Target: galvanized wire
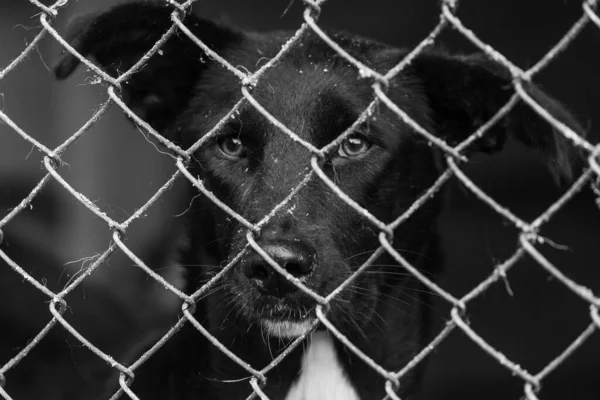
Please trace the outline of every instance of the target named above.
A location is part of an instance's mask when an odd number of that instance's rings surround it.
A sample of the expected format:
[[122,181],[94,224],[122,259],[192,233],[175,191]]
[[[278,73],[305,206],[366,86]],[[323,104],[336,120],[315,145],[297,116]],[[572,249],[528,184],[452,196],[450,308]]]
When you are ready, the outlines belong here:
[[[12,399],[5,389],[6,373],[17,365],[59,323],[76,339],[119,373],[119,389],[111,398],[116,399],[125,394],[132,399],[138,398],[130,387],[136,371],[186,323],[191,324],[217,348],[249,373],[249,398],[268,399],[262,389],[268,380],[266,373],[275,367],[321,323],[351,351],[385,379],[386,398],[398,399],[395,391],[402,377],[415,368],[454,331],[460,330],[501,365],[523,381],[525,398],[535,400],[544,380],[600,329],[600,297],[590,289],[570,278],[543,255],[536,246],[546,241],[538,232],[562,207],[589,183],[600,200],[600,144],[594,144],[559,120],[532,98],[523,85],[523,81],[530,81],[569,46],[590,22],[600,28],[596,0],[583,0],[581,16],[557,43],[531,69],[523,70],[469,29],[458,16],[458,0],[441,0],[439,21],[429,35],[385,74],[378,73],[352,56],[318,25],[318,16],[325,0],[304,0],[303,23],[282,47],[278,53],[254,73],[240,70],[206,45],[185,26],[185,18],[195,0],[178,3],[172,0],[164,1],[173,8],[172,24],[156,43],[127,72],[113,78],[75,50],[52,26],[57,15],[70,1],[64,0],[46,6],[35,0],[29,0],[40,12],[41,31],[16,59],[0,70],[0,80],[7,78],[46,36],[51,36],[68,52],[77,58],[106,84],[108,98],[87,122],[54,150],[36,140],[0,110],[0,119],[18,135],[44,155],[42,164],[47,173],[27,196],[0,220],[0,244],[2,240],[2,229],[31,203],[52,178],[78,201],[101,220],[112,233],[112,244],[60,292],[54,293],[28,273],[0,248],[0,258],[29,284],[48,298],[51,319],[33,340],[0,367],[0,398]],[[422,127],[385,94],[391,80],[399,74],[436,41],[440,33],[451,27],[510,73],[515,93],[495,115],[459,144],[452,146]],[[528,105],[569,141],[587,155],[589,166],[564,194],[531,222],[521,218],[487,194],[460,169],[467,160],[466,152],[474,141],[482,137],[521,100]],[[443,288],[424,274],[396,251],[391,244],[395,230],[439,191],[451,177],[455,177],[481,201],[512,224],[519,231],[517,247],[509,258],[497,265],[489,275],[464,296],[458,297]],[[387,252],[400,266],[451,305],[448,323],[440,333],[399,371],[388,371],[365,354],[342,333],[328,317],[329,305],[346,287],[368,269],[377,258]],[[531,372],[510,359],[478,333],[467,321],[468,305],[500,280],[527,254],[542,268],[589,305],[591,322],[566,348],[537,373]],[[265,367],[250,365],[217,340],[194,316],[196,302],[222,279],[251,248],[258,253],[273,269],[316,301],[316,315],[310,330],[297,339]],[[447,168],[433,184],[400,216],[390,223],[380,221],[340,189],[321,169],[323,159],[333,151],[382,105],[446,155]],[[301,145],[312,154],[308,173],[292,192],[257,223],[250,222],[211,193],[200,177],[193,176],[189,170],[193,154],[220,131],[225,124],[245,103],[251,105],[284,135]],[[371,257],[338,287],[325,297],[313,291],[279,265],[253,238],[313,179],[320,179],[345,203],[377,229],[380,244]],[[185,178],[211,201],[246,228],[247,245],[216,275],[191,295],[182,292],[154,271],[126,245],[125,235],[130,225],[147,212],[153,204],[179,180]],[[162,136],[127,106],[121,97],[121,84],[142,68],[174,33],[188,38],[214,62],[220,64],[240,82],[241,100],[208,132],[186,150]],[[250,92],[259,85],[265,72],[272,68],[306,35],[310,30],[356,69],[357,79],[371,80],[374,99],[350,127],[329,144],[319,149],[275,118]],[[129,366],[123,365],[91,343],[64,318],[63,314],[67,307],[65,297],[106,262],[116,248],[121,249],[133,263],[181,300],[183,315],[161,339]],[[152,197],[124,222],[114,220],[62,177],[60,155],[95,124],[110,106],[117,106],[146,132],[172,151],[177,170]]]

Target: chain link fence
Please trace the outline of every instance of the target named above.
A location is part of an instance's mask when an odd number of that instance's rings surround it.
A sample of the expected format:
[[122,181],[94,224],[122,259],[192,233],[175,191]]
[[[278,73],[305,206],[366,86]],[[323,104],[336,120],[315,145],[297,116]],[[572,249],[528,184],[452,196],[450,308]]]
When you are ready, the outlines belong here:
[[[12,259],[9,251],[0,248],[0,258],[29,284],[47,297],[52,318],[44,328],[9,360],[0,365],[0,397],[9,400],[12,396],[6,389],[6,374],[23,360],[58,323],[82,344],[119,373],[119,389],[111,398],[116,399],[125,395],[132,399],[138,398],[130,387],[137,370],[185,324],[191,324],[215,346],[251,374],[248,398],[267,398],[261,388],[267,380],[266,374],[278,365],[289,352],[303,341],[307,333],[295,339],[288,349],[266,366],[249,365],[216,339],[194,316],[196,302],[216,285],[247,251],[254,250],[274,269],[317,302],[314,326],[321,323],[351,351],[386,379],[387,398],[398,399],[394,391],[404,376],[441,345],[453,331],[460,330],[501,365],[522,380],[524,396],[529,400],[536,400],[544,380],[600,329],[600,297],[587,287],[571,279],[543,255],[538,246],[546,241],[538,232],[570,200],[585,187],[591,186],[600,200],[600,144],[591,143],[555,118],[529,95],[525,86],[575,40],[583,28],[591,24],[600,29],[596,0],[583,0],[581,16],[551,50],[528,70],[521,69],[481,39],[459,19],[458,0],[441,0],[439,22],[427,37],[414,48],[400,63],[383,75],[354,59],[316,24],[322,7],[327,7],[326,0],[304,0],[303,23],[277,54],[254,73],[243,71],[229,63],[192,34],[185,24],[185,17],[195,0],[180,3],[170,0],[165,1],[173,8],[171,27],[153,47],[128,71],[117,77],[111,77],[71,47],[53,27],[53,22],[70,1],[60,0],[49,6],[34,0],[28,0],[40,10],[38,17],[43,29],[18,57],[0,71],[0,80],[5,79],[33,52],[44,37],[51,36],[67,51],[74,55],[107,85],[108,98],[87,122],[56,148],[49,148],[22,129],[1,110],[0,119],[18,135],[43,154],[44,176],[27,196],[0,220],[0,243],[3,237],[2,229],[27,208],[49,182],[54,180],[105,224],[112,234],[112,243],[60,292],[53,292]],[[419,125],[386,96],[387,84],[427,48],[433,45],[440,33],[447,29],[454,29],[511,74],[515,94],[491,119],[460,144],[451,146]],[[588,165],[567,191],[533,221],[524,220],[489,196],[460,169],[467,161],[466,150],[519,102],[525,102],[566,138],[585,153]],[[490,275],[462,297],[458,297],[434,282],[409,263],[390,243],[394,230],[437,193],[452,178],[458,179],[462,185],[518,230],[518,244],[512,256],[497,265]],[[408,271],[451,306],[448,322],[429,345],[401,370],[388,372],[347,339],[328,319],[328,303],[368,268],[375,259],[386,252]],[[312,153],[311,170],[293,192],[258,223],[251,223],[219,200],[205,187],[203,181],[187,171],[192,155],[222,128],[225,122],[244,104],[250,104],[281,131]],[[371,116],[376,107],[387,107],[416,132],[445,153],[448,167],[437,180],[405,213],[389,224],[380,221],[340,190],[321,169],[320,161]],[[366,262],[335,290],[325,297],[315,293],[274,261],[255,241],[255,235],[312,179],[320,179],[346,203],[378,229],[380,246]],[[530,371],[508,358],[471,327],[467,320],[468,305],[505,277],[517,262],[527,256],[532,257],[538,265],[589,305],[589,325],[557,356],[538,371]],[[183,149],[163,137],[128,108],[120,96],[121,85],[143,66],[175,32],[187,37],[206,52],[212,61],[220,64],[239,79],[242,98],[214,128],[188,149]],[[327,146],[319,148],[304,140],[271,115],[252,95],[253,88],[261,84],[261,78],[309,31],[314,32],[342,57],[355,66],[359,78],[372,81],[374,99],[353,125]],[[247,245],[235,258],[207,283],[191,294],[185,293],[166,280],[129,249],[125,237],[131,225],[142,216],[152,211],[152,206],[179,180],[186,180],[247,229]],[[64,313],[69,306],[64,298],[101,267],[118,248],[150,277],[176,295],[182,302],[182,316],[161,339],[130,365],[123,365],[94,345],[65,319]],[[175,155],[176,171],[153,196],[130,217],[122,221],[114,220],[61,176],[62,154],[88,131],[114,104]]]

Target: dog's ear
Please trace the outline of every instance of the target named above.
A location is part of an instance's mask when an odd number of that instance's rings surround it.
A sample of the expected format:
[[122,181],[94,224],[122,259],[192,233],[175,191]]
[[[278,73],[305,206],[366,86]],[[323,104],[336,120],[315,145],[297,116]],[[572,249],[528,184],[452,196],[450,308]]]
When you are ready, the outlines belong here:
[[[174,9],[170,6],[143,2],[135,2],[118,6],[106,12],[77,18],[70,25],[67,35],[67,40],[81,55],[93,57],[100,66],[112,76],[116,77],[130,68],[151,48],[172,25],[171,15]],[[202,50],[181,32],[176,31],[159,51],[150,58],[147,63],[126,82],[122,83],[123,97],[127,105],[139,116],[159,131],[165,128],[184,110],[192,95],[197,81],[207,64],[208,58]],[[204,20],[192,15],[187,15],[183,22],[185,26],[209,47],[218,53],[239,43],[244,39],[242,34],[208,20]],[[64,79],[74,71],[81,61],[65,50],[54,70],[57,79]]]
[[[432,117],[438,135],[452,145],[460,143],[493,117],[500,108],[506,104],[515,92],[510,75],[503,67],[488,59],[482,53],[467,56],[451,55],[439,52],[428,52],[413,60],[411,67],[423,87],[430,107],[433,113]],[[571,180],[575,168],[581,161],[581,153],[566,138],[521,99],[512,110],[481,138],[472,144],[471,151],[480,151],[491,153],[501,150],[506,140],[507,134],[528,146],[539,150],[545,155],[549,168],[558,183]],[[554,117],[579,134],[583,134],[583,129],[565,108],[557,101],[532,84],[523,83],[527,93]]]

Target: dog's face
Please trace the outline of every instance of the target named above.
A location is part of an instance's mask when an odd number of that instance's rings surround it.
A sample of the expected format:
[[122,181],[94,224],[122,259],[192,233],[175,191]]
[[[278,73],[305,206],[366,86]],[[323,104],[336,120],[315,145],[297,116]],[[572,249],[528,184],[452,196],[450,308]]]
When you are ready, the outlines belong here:
[[[317,176],[313,177],[260,231],[256,241],[276,262],[318,294],[325,296],[335,289],[378,248],[378,233],[374,226],[345,202]],[[300,184],[311,170],[311,151],[282,132],[248,103],[229,121],[220,134],[203,146],[196,156],[200,162],[200,170],[208,188],[230,207],[252,223],[259,222]],[[327,145],[354,122],[373,98],[368,82],[343,78],[352,72],[349,66],[318,61],[313,63],[298,57],[302,62],[292,64],[285,61],[264,76],[264,85],[253,91],[253,97],[278,120],[304,140],[318,148]],[[401,176],[409,177],[410,164],[396,162],[400,154],[415,146],[412,133],[389,113],[381,113],[377,119],[364,124],[358,131],[341,142],[326,160],[319,161],[324,172],[341,190],[382,221],[389,222],[409,205],[413,195],[397,183]],[[272,333],[278,335],[295,335],[307,328],[315,303],[311,298],[273,270],[259,254],[250,250],[224,281],[229,291],[237,295],[244,315],[263,324]],[[334,300],[332,314],[351,316],[358,312],[368,315],[377,296],[376,274],[367,274]],[[247,244],[246,228],[215,207],[217,237],[226,260],[232,260]],[[239,96],[238,83],[232,79],[231,98],[207,117],[203,112],[193,112],[184,124],[197,132],[205,132],[227,113]],[[199,94],[199,99],[210,99],[210,93]],[[208,105],[202,104],[196,110],[206,110]]]
[[[194,154],[193,172],[222,202],[252,224],[260,221],[297,188],[312,170],[311,162],[315,162],[338,189],[380,221],[389,223],[402,214],[436,180],[444,167],[443,154],[382,104],[351,134],[331,148],[323,158],[316,157],[304,144],[284,133],[248,101]],[[276,263],[322,297],[332,292],[366,261],[379,246],[380,229],[348,203],[341,200],[339,194],[315,174],[294,195],[255,235],[256,242]],[[314,35],[306,35],[282,60],[266,72],[252,92],[253,99],[303,141],[321,150],[352,125],[374,98],[371,80],[359,79],[356,69]],[[127,104],[157,129],[186,149],[210,131],[241,98],[239,79],[210,59],[183,34],[172,37],[158,54],[123,87]],[[495,114],[513,95],[509,79],[478,56],[456,56],[430,51],[419,57],[390,83],[386,91],[390,99],[420,125],[452,145],[461,142]],[[314,316],[315,301],[272,268],[258,252],[249,249],[224,279],[224,286],[248,324],[260,324],[273,336],[294,337],[305,332]],[[146,3],[124,5],[90,20],[81,20],[71,32],[71,41],[81,53],[93,55],[111,74],[127,70],[156,42],[169,26],[171,9]],[[384,296],[398,298],[405,276],[389,256],[383,255],[333,300],[329,316],[336,325],[359,325],[369,321]],[[525,105],[521,105],[469,148],[469,153],[500,151],[507,133],[545,153],[556,177],[570,177],[573,152],[567,143]],[[278,52],[288,36],[278,33],[246,34],[191,16],[184,21],[191,31],[233,65],[255,71]],[[393,246],[422,268],[428,268],[424,256],[439,210],[439,199],[433,199],[394,232]],[[210,208],[214,230],[210,235],[223,266],[247,246],[247,228],[208,200],[202,204]],[[402,60],[406,52],[348,34],[333,33],[332,38],[367,66],[384,73]],[[530,87],[531,94],[559,119],[576,130],[577,126],[565,110],[537,88]],[[67,77],[77,65],[77,60],[68,54],[57,68],[58,77]]]
[[[256,241],[276,262],[318,294],[325,297],[348,278],[379,246],[377,229],[315,175],[295,195],[260,231]],[[245,104],[226,124],[220,133],[198,151],[199,171],[207,187],[222,201],[253,224],[259,222],[302,183],[311,170],[312,151],[283,133],[251,104]],[[270,114],[305,141],[318,148],[326,146],[353,124],[373,99],[371,84],[365,80],[358,80],[352,67],[335,56],[333,52],[310,37],[265,75],[252,95]],[[339,189],[381,221],[388,223],[401,214],[436,174],[432,153],[425,144],[388,110],[381,110],[376,118],[367,121],[331,151],[326,159],[318,161],[323,171]],[[249,321],[261,324],[274,336],[295,336],[307,329],[314,314],[315,301],[278,273],[255,251],[249,251],[225,279],[226,289],[238,299],[236,303]],[[230,95],[214,105],[212,85],[201,86],[184,117],[179,120],[188,144],[193,143],[225,116],[240,97],[238,81],[215,66],[206,72],[207,82],[218,81],[221,91]],[[352,323],[370,317],[378,297],[378,283],[384,275],[375,272],[387,263],[380,259],[369,274],[365,274],[333,300],[330,316],[338,323]],[[216,207],[212,210],[221,259],[232,260],[247,245],[246,228]],[[404,108],[413,111],[426,110],[426,100],[413,79],[396,81],[395,94]],[[411,160],[421,160],[420,173],[427,174],[426,181],[412,182],[414,165]],[[260,49],[256,54],[271,54],[280,46],[273,42],[262,50],[258,42],[248,46]],[[411,241],[399,237],[396,241],[397,248],[408,248]],[[425,113],[418,117],[423,124],[427,121]]]

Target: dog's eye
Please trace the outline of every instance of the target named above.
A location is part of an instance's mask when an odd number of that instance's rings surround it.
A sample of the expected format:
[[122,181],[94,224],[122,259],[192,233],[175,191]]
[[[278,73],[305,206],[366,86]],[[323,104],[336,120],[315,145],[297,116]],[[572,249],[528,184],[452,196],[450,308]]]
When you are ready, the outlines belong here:
[[244,156],[246,152],[246,148],[243,144],[241,140],[235,137],[227,136],[228,137],[223,137],[218,140],[218,144],[220,149],[226,156],[234,158],[240,158]]
[[338,149],[338,156],[346,158],[351,158],[358,157],[366,153],[371,147],[371,143],[365,139],[361,137],[357,136],[350,136],[342,142]]

